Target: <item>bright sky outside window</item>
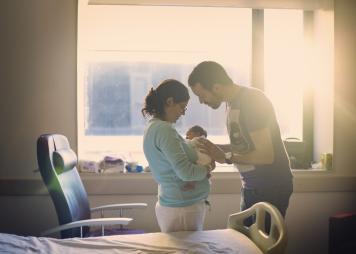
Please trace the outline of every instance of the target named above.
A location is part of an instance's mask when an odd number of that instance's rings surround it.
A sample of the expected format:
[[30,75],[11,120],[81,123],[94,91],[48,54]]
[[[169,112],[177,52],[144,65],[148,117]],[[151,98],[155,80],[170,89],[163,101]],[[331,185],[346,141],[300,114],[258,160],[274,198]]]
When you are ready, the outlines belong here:
[[272,101],[274,105],[282,133],[283,138],[297,138],[303,141],[303,92],[306,85],[305,72],[305,59],[303,24],[303,11],[297,10],[264,10],[264,44],[265,60],[264,65],[265,87],[265,91]]

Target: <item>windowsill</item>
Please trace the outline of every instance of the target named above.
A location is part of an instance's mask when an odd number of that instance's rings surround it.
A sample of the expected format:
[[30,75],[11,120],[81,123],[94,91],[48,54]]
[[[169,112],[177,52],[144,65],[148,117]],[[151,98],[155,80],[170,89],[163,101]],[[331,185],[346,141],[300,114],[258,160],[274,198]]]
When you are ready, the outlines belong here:
[[[147,173],[114,173],[106,174],[82,173],[80,174],[88,195],[157,195],[157,185],[152,177],[151,173]],[[341,175],[333,170],[310,170],[293,170],[294,180],[294,193],[317,192],[356,192],[356,175]],[[0,195],[19,196],[48,195],[48,192],[42,181],[39,172],[32,178],[18,178],[0,179]],[[239,194],[241,186],[240,176],[238,172],[213,172],[212,179],[212,189],[211,194]]]

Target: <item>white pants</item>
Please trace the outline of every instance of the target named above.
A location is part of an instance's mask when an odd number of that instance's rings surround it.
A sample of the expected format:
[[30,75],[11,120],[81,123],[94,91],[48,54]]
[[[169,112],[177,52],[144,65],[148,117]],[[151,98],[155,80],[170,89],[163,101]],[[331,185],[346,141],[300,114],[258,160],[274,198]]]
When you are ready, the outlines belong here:
[[206,212],[206,205],[204,200],[190,206],[182,207],[169,207],[161,206],[158,201],[156,204],[155,210],[158,223],[162,232],[190,231],[199,231],[203,230],[203,226],[205,218]]

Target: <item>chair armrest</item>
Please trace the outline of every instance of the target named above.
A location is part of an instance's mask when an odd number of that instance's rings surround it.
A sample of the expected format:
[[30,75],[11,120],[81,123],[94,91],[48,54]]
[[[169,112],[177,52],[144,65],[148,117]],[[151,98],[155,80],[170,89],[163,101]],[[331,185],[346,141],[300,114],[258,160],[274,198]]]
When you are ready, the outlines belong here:
[[[65,224],[59,226],[45,231],[41,233],[41,236],[44,236],[49,235],[53,233],[68,229],[76,228],[80,227],[82,230],[82,227],[85,226],[94,226],[115,225],[127,225],[134,219],[130,218],[125,218],[119,217],[121,218],[102,218],[94,219],[82,220],[69,223]],[[82,236],[82,231],[81,229],[81,238]]]
[[90,209],[91,212],[101,211],[108,210],[121,210],[125,209],[142,208],[146,208],[147,206],[147,204],[145,203],[125,203],[121,204],[112,204],[95,207]]

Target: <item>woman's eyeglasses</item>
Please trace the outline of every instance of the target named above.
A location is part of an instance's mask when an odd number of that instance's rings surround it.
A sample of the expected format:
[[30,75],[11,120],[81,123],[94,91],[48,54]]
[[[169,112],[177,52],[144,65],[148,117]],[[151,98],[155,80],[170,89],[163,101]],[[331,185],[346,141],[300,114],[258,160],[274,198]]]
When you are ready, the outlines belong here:
[[182,111],[182,113],[185,113],[187,110],[187,106],[182,104],[179,104],[180,107]]

